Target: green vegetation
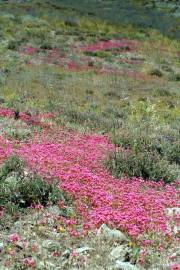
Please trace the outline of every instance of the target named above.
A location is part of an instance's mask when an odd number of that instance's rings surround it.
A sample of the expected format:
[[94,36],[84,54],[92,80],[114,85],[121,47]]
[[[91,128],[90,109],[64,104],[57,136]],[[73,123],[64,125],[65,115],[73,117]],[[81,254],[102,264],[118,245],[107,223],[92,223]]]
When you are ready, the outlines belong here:
[[[6,160],[4,164],[1,168],[0,175],[0,182],[1,186],[0,193],[0,207],[4,208],[8,214],[15,215],[16,219],[19,211],[26,208],[31,207],[35,205],[47,206],[47,204],[55,204],[58,202],[62,201],[63,203],[67,203],[67,198],[59,188],[58,188],[56,183],[49,183],[44,180],[34,173],[30,173],[25,169],[24,164],[19,158],[15,156],[11,156]],[[65,212],[61,214],[65,216]]]
[[[122,223],[122,232],[128,233],[127,227],[133,227],[139,231],[142,226],[145,231],[146,222],[151,226],[148,214],[153,212],[152,218],[162,225],[165,219],[164,211],[170,205],[169,200],[174,207],[176,198],[171,199],[176,189],[176,181],[180,176],[180,111],[179,100],[180,79],[179,6],[175,1],[165,1],[119,0],[102,1],[96,0],[49,0],[15,1],[0,1],[0,180],[0,225],[4,239],[2,244],[0,238],[0,265],[9,265],[6,269],[57,269],[96,269],[114,269],[109,258],[110,251],[118,245],[97,237],[89,231],[89,224],[84,221],[99,217],[99,223],[108,221],[109,216],[114,218],[111,225],[118,224],[121,211],[127,221]],[[144,256],[144,269],[162,269],[161,264],[170,260],[169,249],[172,254],[176,241],[168,235],[150,231],[148,226],[147,232],[125,245],[132,255],[127,253],[124,260],[136,264]],[[133,177],[146,180],[134,196],[137,204],[134,208],[138,214],[131,215],[132,202],[125,208],[121,207],[115,193],[126,178],[128,191],[122,187],[122,202],[128,198],[127,194],[132,187]],[[32,167],[37,165],[32,162],[31,166],[20,159],[16,150],[20,147],[27,146],[32,143],[36,144],[35,163],[42,159],[45,175],[56,175],[58,179],[47,179]],[[92,135],[92,142],[87,140],[87,148],[92,150],[96,140],[104,141],[108,137],[113,146],[103,161],[97,154],[98,166],[93,155],[90,159],[81,143],[81,138],[86,148],[85,135]],[[8,239],[10,232],[17,232],[22,236],[21,243],[25,238],[28,243],[27,249]],[[85,245],[93,247],[86,253],[76,255],[76,250]],[[91,180],[91,174],[100,186],[86,184]],[[146,196],[150,196],[155,210],[149,207]],[[114,191],[111,185],[112,175],[116,178]],[[37,240],[39,250],[33,251],[32,247]],[[44,157],[48,145],[40,146],[43,141],[51,144]],[[29,257],[35,261],[30,265],[26,264]],[[80,195],[81,183],[85,193]],[[156,216],[159,210],[159,204],[162,212],[160,216]],[[144,201],[138,205],[138,201],[141,196]],[[173,182],[174,191],[168,187]],[[102,147],[109,149],[107,145],[102,143]],[[151,244],[142,242],[150,239]],[[68,185],[62,181],[72,181]],[[18,111],[19,118],[14,117]],[[66,192],[62,191],[64,183]],[[91,193],[91,185],[95,189]],[[161,186],[162,179],[165,184]],[[162,245],[164,250],[161,255]],[[38,157],[38,151],[42,151]]]

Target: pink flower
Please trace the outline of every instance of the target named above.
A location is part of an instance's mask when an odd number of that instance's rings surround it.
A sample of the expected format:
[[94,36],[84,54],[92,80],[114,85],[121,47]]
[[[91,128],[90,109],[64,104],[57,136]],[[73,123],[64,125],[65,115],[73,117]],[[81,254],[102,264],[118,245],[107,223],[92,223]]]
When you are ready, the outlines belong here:
[[83,227],[84,231],[86,231],[90,229],[90,228],[89,224],[84,224]]
[[70,70],[74,70],[78,69],[78,67],[76,63],[77,62],[71,61],[68,63],[68,67]]
[[[77,216],[82,218],[83,223],[86,224],[86,228],[91,227],[98,228],[101,224],[105,223],[109,226],[118,228],[126,232],[134,238],[148,231],[163,232],[167,232],[167,225],[168,219],[164,210],[168,207],[176,206],[177,202],[177,190],[172,186],[165,186],[162,182],[156,183],[151,181],[147,182],[139,178],[125,179],[116,179],[103,167],[102,162],[110,151],[114,150],[114,146],[109,141],[108,137],[95,134],[93,135],[81,135],[71,131],[67,131],[53,127],[53,133],[43,133],[32,142],[23,144],[17,150],[17,154],[25,160],[31,169],[35,170],[40,174],[48,179],[59,179],[59,188],[69,195],[74,201],[74,210],[76,210]],[[67,226],[74,227],[74,221],[71,219],[65,221]],[[77,232],[70,231],[70,234],[76,237],[78,236]],[[145,242],[144,245],[150,245],[150,242]]]
[[147,246],[151,244],[151,240],[143,240],[142,243],[144,246]]
[[44,209],[44,206],[40,204],[32,204],[31,207],[33,209],[41,211]]
[[38,245],[35,243],[33,243],[31,247],[32,251],[33,252],[37,252],[38,248]]
[[74,249],[71,253],[72,258],[73,257],[77,257],[78,255],[78,254]]
[[141,250],[139,256],[138,263],[142,265],[144,265],[145,262],[146,252],[145,250]]
[[180,264],[176,262],[174,264],[173,262],[170,266],[170,269],[173,270],[180,270]]
[[24,258],[22,261],[23,264],[28,267],[33,268],[35,269],[36,267],[36,262],[33,258],[27,257],[29,258]]
[[55,251],[55,252],[52,253],[52,256],[55,257],[59,257],[60,256],[60,252]]
[[24,50],[25,54],[32,55],[33,53],[37,52],[37,49],[33,47],[24,47]]
[[86,52],[94,52],[106,50],[113,49],[120,49],[125,51],[123,52],[135,49],[136,45],[136,43],[137,42],[124,39],[118,39],[120,40],[116,40],[100,41],[96,42],[98,43],[86,45],[83,47],[81,47],[81,51]]
[[10,235],[9,238],[11,242],[15,243],[20,240],[20,236],[16,233],[14,233]]

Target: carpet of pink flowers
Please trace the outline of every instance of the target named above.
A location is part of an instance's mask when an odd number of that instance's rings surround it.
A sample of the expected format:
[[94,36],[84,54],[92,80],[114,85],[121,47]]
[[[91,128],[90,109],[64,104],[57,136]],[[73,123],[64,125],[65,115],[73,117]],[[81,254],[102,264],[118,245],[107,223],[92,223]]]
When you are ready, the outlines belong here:
[[137,42],[136,41],[132,41],[124,39],[118,39],[120,40],[116,40],[98,41],[97,43],[93,44],[86,45],[82,47],[81,46],[81,51],[90,52],[95,52],[105,50],[115,49],[119,49],[127,51],[134,50],[137,44]]
[[[167,227],[167,217],[165,213],[165,208],[177,206],[178,200],[178,195],[177,191],[173,185],[165,185],[161,182],[157,183],[137,178],[129,179],[115,179],[106,169],[103,165],[103,160],[106,158],[109,151],[113,151],[114,146],[110,144],[108,136],[103,135],[85,135],[79,134],[73,131],[66,131],[61,128],[54,126],[46,126],[43,131],[35,136],[33,140],[26,142],[20,142],[14,151],[26,162],[30,169],[34,170],[48,179],[59,179],[59,187],[73,197],[75,203],[77,215],[81,217],[85,228],[98,228],[101,224],[105,223],[110,226],[118,228],[135,238],[140,235],[151,231],[169,233]],[[0,149],[1,161],[5,159],[13,153],[13,141],[8,141],[4,138],[0,138]],[[2,109],[0,115],[9,117],[13,114],[11,111]],[[48,114],[43,117],[50,117]]]
[[[37,48],[30,46],[24,46],[19,49],[19,54],[21,58],[28,56],[29,58],[28,65],[32,65],[36,63],[53,64],[64,68],[69,71],[89,71],[93,70],[100,74],[113,74],[124,75],[138,79],[144,78],[144,74],[139,71],[139,67],[143,61],[133,60],[128,60],[127,58],[116,60],[116,56],[123,55],[130,53],[134,53],[138,51],[138,43],[136,40],[120,39],[112,39],[110,40],[98,40],[97,42],[88,44],[84,44],[80,42],[75,42],[69,46],[69,52],[64,52],[60,49],[56,48],[50,49],[43,49]],[[104,52],[106,51],[113,52],[114,55],[110,64],[106,63],[107,58],[101,59],[96,56],[96,67],[94,64],[90,64],[92,60],[91,56],[85,55],[87,53]],[[125,63],[130,66],[127,68],[120,65]],[[75,56],[76,60],[71,59],[73,54]],[[122,67],[117,69],[117,66]]]

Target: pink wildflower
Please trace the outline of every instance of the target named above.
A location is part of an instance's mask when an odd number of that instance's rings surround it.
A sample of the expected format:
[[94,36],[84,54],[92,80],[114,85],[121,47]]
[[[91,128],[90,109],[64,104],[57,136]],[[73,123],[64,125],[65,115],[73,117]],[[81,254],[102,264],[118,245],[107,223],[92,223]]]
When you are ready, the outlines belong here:
[[31,208],[36,210],[41,211],[44,209],[44,206],[40,204],[33,204],[32,203]]
[[[32,143],[21,145],[17,150],[17,154],[23,158],[31,168],[35,169],[40,174],[49,179],[55,178],[59,180],[59,188],[70,195],[75,201],[74,205],[78,216],[82,218],[83,222],[91,227],[98,228],[101,224],[106,223],[107,225],[116,227],[128,233],[135,238],[147,231],[167,232],[167,217],[164,210],[169,206],[176,206],[177,202],[177,191],[173,186],[169,185],[164,186],[163,183],[148,182],[138,178],[126,179],[116,179],[106,170],[102,164],[102,160],[106,158],[108,152],[113,150],[114,146],[110,144],[108,136],[92,135],[80,135],[70,131],[66,132],[60,129],[53,129],[53,134],[47,139],[48,135],[45,134]],[[74,226],[74,221],[67,220],[65,225]]]
[[180,264],[176,262],[172,263],[171,262],[170,269],[173,270],[180,270]]
[[35,269],[36,267],[36,262],[33,258],[27,257],[29,258],[24,258],[22,261],[23,264],[28,267],[33,268]]
[[52,256],[55,257],[59,257],[60,256],[60,252],[55,251],[55,252],[52,253]]
[[20,240],[20,236],[16,233],[14,233],[10,235],[9,238],[11,242],[15,243]]
[[35,243],[33,243],[31,247],[32,251],[33,252],[37,252],[38,248],[38,245]]
[[74,249],[71,253],[72,258],[73,257],[77,257],[78,255],[78,254]]

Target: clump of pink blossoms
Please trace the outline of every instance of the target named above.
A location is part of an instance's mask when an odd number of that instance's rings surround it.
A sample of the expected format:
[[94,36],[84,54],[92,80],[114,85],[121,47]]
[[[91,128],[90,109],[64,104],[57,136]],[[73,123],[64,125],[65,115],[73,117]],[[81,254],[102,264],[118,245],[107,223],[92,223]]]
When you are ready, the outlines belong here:
[[54,131],[51,139],[41,138],[41,142],[38,141],[23,145],[17,150],[18,155],[25,159],[31,168],[47,178],[58,178],[60,188],[74,197],[75,201],[76,211],[83,219],[85,224],[90,227],[98,227],[103,223],[121,229],[135,237],[148,231],[167,232],[167,218],[164,209],[177,205],[177,193],[174,187],[170,185],[164,185],[163,182],[155,183],[151,181],[147,182],[142,179],[137,178],[127,179],[116,179],[106,170],[102,164],[102,160],[106,157],[108,151],[112,150],[114,146],[109,143],[108,137],[96,135],[81,135],[71,132],[65,132],[61,130]]
[[176,262],[175,263],[171,263],[170,268],[172,270],[180,270],[180,264]]
[[[40,135],[36,135],[33,141],[19,144],[16,150],[16,154],[26,161],[30,169],[34,170],[49,180],[53,178],[59,179],[59,187],[73,197],[75,202],[76,212],[83,220],[86,228],[98,228],[101,224],[105,223],[110,226],[118,228],[126,232],[131,236],[136,237],[141,234],[154,231],[167,233],[167,224],[168,218],[165,212],[166,208],[177,206],[178,196],[176,189],[173,185],[166,185],[162,182],[157,183],[137,178],[127,179],[129,178],[119,179],[115,179],[106,169],[101,163],[106,157],[108,152],[113,150],[114,146],[110,144],[108,136],[92,135],[82,135],[71,131],[67,131],[53,126],[53,130],[49,129],[44,129]],[[4,161],[13,151],[12,143],[0,137],[0,161]],[[11,117],[10,111],[0,110],[0,115]],[[29,117],[21,112],[20,117],[24,121],[28,121]]]
[[14,233],[10,235],[9,238],[11,242],[15,244],[16,242],[20,240],[20,236],[16,233]]
[[35,269],[36,267],[36,262],[33,258],[29,257],[30,258],[24,258],[22,261],[23,264],[28,267]]
[[136,45],[136,42],[131,40],[123,39],[119,39],[115,40],[99,41],[97,43],[93,44],[86,45],[82,47],[81,46],[81,51],[86,52],[95,52],[100,51],[113,49],[117,49],[119,48],[126,51],[127,49],[127,51],[135,49]]

